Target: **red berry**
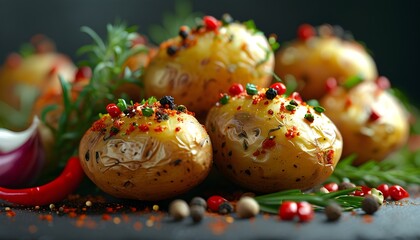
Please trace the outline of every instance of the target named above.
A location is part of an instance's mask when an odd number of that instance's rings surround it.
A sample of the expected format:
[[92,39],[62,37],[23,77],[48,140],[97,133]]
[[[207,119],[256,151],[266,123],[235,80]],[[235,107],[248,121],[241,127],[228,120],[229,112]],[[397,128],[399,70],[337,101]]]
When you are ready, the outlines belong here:
[[298,207],[297,203],[292,201],[284,201],[281,205],[278,212],[280,219],[285,220],[293,220],[293,218],[297,215]]
[[381,191],[384,197],[384,199],[387,199],[389,196],[389,186],[386,184],[382,184],[378,186],[377,189],[377,190]]
[[373,122],[377,120],[382,116],[374,110],[372,108],[371,111],[369,118],[369,121]]
[[375,81],[379,89],[385,90],[390,88],[391,85],[389,79],[383,76],[380,77],[375,80],[377,81]]
[[286,91],[286,87],[283,83],[279,82],[275,83],[274,83],[269,87],[272,88],[277,91],[277,95],[281,95],[285,93]]
[[361,190],[356,190],[354,194],[356,196],[365,196],[371,194],[371,188],[370,188],[366,186],[361,186]]
[[337,183],[334,182],[328,183],[323,186],[330,192],[334,192],[338,191],[339,187]]
[[327,92],[331,92],[335,90],[338,86],[337,80],[335,78],[331,77],[326,80],[326,84],[325,87]]
[[239,95],[239,94],[243,93],[245,89],[244,88],[242,84],[238,83],[234,83],[229,89],[229,94],[231,94],[233,96]]
[[220,26],[220,22],[215,18],[212,16],[204,16],[203,18],[204,24],[208,30],[215,30]]
[[77,82],[86,79],[90,79],[92,76],[92,71],[90,67],[86,66],[79,67],[75,75],[75,82]]
[[315,29],[312,25],[308,24],[303,24],[299,26],[297,34],[299,39],[304,41],[316,35]]
[[107,105],[106,109],[110,116],[114,118],[119,116],[121,113],[121,111],[116,104],[112,103],[111,103]]
[[397,201],[402,199],[405,198],[409,197],[409,193],[402,187],[398,185],[394,185],[390,187],[389,188],[389,195],[390,195],[392,199]]
[[227,202],[228,201],[224,198],[218,195],[213,195],[207,199],[207,205],[210,210],[214,212],[218,212],[219,208],[219,207],[223,202]]
[[296,102],[300,103],[302,102],[302,98],[300,94],[298,92],[294,92],[291,94],[292,100],[293,98]]
[[309,203],[304,201],[302,202],[297,203],[297,214],[301,222],[307,222],[313,219],[314,217],[314,211],[312,205]]

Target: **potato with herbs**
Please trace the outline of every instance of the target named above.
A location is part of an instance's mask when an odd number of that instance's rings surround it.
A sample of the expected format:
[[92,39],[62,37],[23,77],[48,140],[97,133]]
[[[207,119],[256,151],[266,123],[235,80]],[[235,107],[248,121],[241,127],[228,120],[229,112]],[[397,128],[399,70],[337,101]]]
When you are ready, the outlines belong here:
[[340,131],[344,139],[343,156],[347,156],[352,154],[356,154],[355,165],[359,165],[369,160],[381,161],[391,153],[398,149],[406,143],[409,135],[409,127],[408,116],[402,104],[392,95],[387,90],[390,86],[388,79],[384,77],[379,77],[376,81],[362,82],[355,82],[331,89],[321,100],[321,104],[328,110],[326,114],[336,125]]
[[376,65],[373,59],[361,44],[351,39],[346,39],[343,30],[337,26],[334,28],[329,25],[322,25],[316,29],[308,24],[302,24],[298,30],[298,39],[284,45],[276,54],[275,73],[286,82],[291,81],[296,81],[298,87],[297,90],[305,100],[321,98],[326,92],[327,79],[331,77],[335,78],[341,83],[354,76],[358,76],[367,81],[373,81],[378,77]]
[[203,20],[203,24],[190,30],[184,26],[180,28],[179,35],[162,43],[158,52],[146,69],[144,77],[145,93],[151,96],[173,95],[180,104],[186,105],[196,114],[199,119],[204,118],[209,109],[218,100],[220,92],[226,92],[228,87],[235,82],[244,83],[248,82],[267,87],[270,83],[274,65],[274,54],[267,39],[262,32],[257,31],[249,21],[247,25],[232,21],[227,15],[220,21],[207,15]]
[[166,96],[156,102],[153,97],[139,104],[128,105],[122,100],[117,104],[108,104],[107,109],[108,114],[104,114],[85,134],[80,142],[79,151],[82,167],[89,178],[101,189],[105,192],[116,197],[143,200],[160,200],[170,198],[186,192],[204,180],[208,174],[212,164],[212,148],[209,136],[204,128],[184,106],[175,104],[172,97]]
[[[298,94],[294,93],[289,97],[282,95],[286,88],[280,83],[275,83],[269,88],[258,88],[254,85],[248,84],[245,91],[231,91],[223,96],[220,100],[210,111],[206,120],[206,125],[213,144],[215,166],[224,176],[243,187],[258,192],[273,192],[288,189],[309,189],[325,181],[331,174],[340,158],[342,151],[342,138],[336,127],[323,113],[323,108],[310,106],[303,102]],[[230,89],[244,89],[233,85]]]

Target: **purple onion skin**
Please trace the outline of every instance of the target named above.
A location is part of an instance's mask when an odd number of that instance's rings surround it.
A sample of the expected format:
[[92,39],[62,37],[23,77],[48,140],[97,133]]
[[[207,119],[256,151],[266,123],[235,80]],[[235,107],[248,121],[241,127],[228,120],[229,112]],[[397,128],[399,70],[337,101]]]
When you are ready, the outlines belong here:
[[0,151],[0,187],[15,188],[27,187],[34,183],[39,175],[44,166],[45,162],[44,152],[40,138],[39,132],[38,131],[30,137],[25,143],[16,149],[9,152],[4,152]]

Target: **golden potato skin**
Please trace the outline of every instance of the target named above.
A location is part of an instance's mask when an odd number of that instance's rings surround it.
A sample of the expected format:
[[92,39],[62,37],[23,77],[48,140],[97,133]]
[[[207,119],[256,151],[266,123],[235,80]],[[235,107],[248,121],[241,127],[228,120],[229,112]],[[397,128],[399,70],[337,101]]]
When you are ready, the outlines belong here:
[[72,82],[76,68],[69,57],[59,53],[53,52],[49,52],[47,53],[34,54],[24,58],[15,53],[10,55],[6,62],[0,70],[0,100],[16,108],[19,108],[20,104],[18,96],[15,95],[16,89],[19,85],[23,85],[30,86],[39,91],[40,95],[50,92],[61,93],[61,87],[58,76],[62,76],[66,81]]
[[[184,40],[179,36],[162,43],[158,52],[146,69],[144,77],[145,93],[149,96],[160,97],[164,95],[172,95],[179,103],[187,106],[192,111],[196,113],[197,118],[204,120],[206,114],[218,99],[220,93],[226,92],[231,83],[252,83],[262,86],[270,85],[274,64],[274,54],[265,36],[261,33],[253,33],[243,25],[238,23],[232,23],[213,31],[206,30],[202,31],[191,30],[188,37]],[[168,47],[175,47],[179,49],[172,55],[168,54]]]
[[387,156],[405,144],[409,135],[409,127],[408,116],[405,110],[398,100],[389,93],[383,89],[379,88],[375,82],[363,82],[348,90],[340,87],[332,91],[322,98],[320,102],[327,110],[326,115],[334,122],[340,131],[344,139],[343,156],[347,156],[351,154],[358,155],[354,162],[355,165],[359,165],[369,160],[381,161]]
[[314,99],[320,99],[326,92],[325,85],[328,78],[332,77],[337,79],[339,83],[342,83],[350,77],[358,75],[367,81],[374,81],[377,77],[377,70],[375,62],[362,46],[356,42],[352,41],[346,41],[334,36],[315,36],[306,40],[299,39],[287,44],[276,53],[275,60],[275,73],[287,82],[292,75],[297,82],[298,86],[297,90],[305,100]]
[[[322,183],[330,176],[340,158],[342,150],[342,138],[336,127],[324,114],[315,112],[313,107],[299,103],[293,111],[286,110],[291,103],[292,98],[286,98],[282,96],[276,96],[273,100],[269,100],[264,96],[265,89],[261,89],[259,95],[250,96],[245,94],[231,97],[226,105],[218,104],[211,109],[206,120],[206,125],[213,144],[215,165],[220,172],[229,179],[243,187],[258,192],[273,192],[288,189],[308,189]],[[312,123],[305,118],[305,114],[311,114],[314,118]]]
[[[141,200],[160,200],[170,198],[186,192],[201,182],[207,176],[212,164],[212,149],[210,139],[204,128],[192,115],[174,110],[168,110],[169,120],[159,120],[156,113],[149,117],[141,116],[141,107],[137,107],[135,116],[123,116],[117,119],[112,118],[107,113],[89,129],[81,140],[79,151],[82,167],[89,178],[101,189],[105,192],[116,197]],[[115,135],[110,134],[115,126],[120,126],[120,131]]]

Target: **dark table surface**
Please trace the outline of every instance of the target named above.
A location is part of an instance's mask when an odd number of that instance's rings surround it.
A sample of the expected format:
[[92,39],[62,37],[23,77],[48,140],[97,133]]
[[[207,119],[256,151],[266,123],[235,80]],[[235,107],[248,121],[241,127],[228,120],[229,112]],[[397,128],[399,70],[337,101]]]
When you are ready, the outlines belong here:
[[195,224],[190,217],[176,222],[163,210],[153,210],[153,205],[149,206],[134,202],[103,202],[99,204],[94,201],[92,207],[75,207],[75,209],[67,208],[70,212],[62,209],[58,210],[59,204],[54,211],[47,206],[37,209],[33,207],[25,208],[8,207],[3,204],[0,208],[0,239],[141,239],[297,239],[420,239],[420,198],[412,198],[398,202],[389,202],[385,204],[373,215],[366,215],[361,211],[345,212],[337,222],[328,222],[323,212],[317,212],[314,219],[307,223],[300,223],[296,221],[281,221],[276,215],[260,214],[255,218],[247,219],[240,219],[234,214],[228,215],[206,214],[204,220]]

